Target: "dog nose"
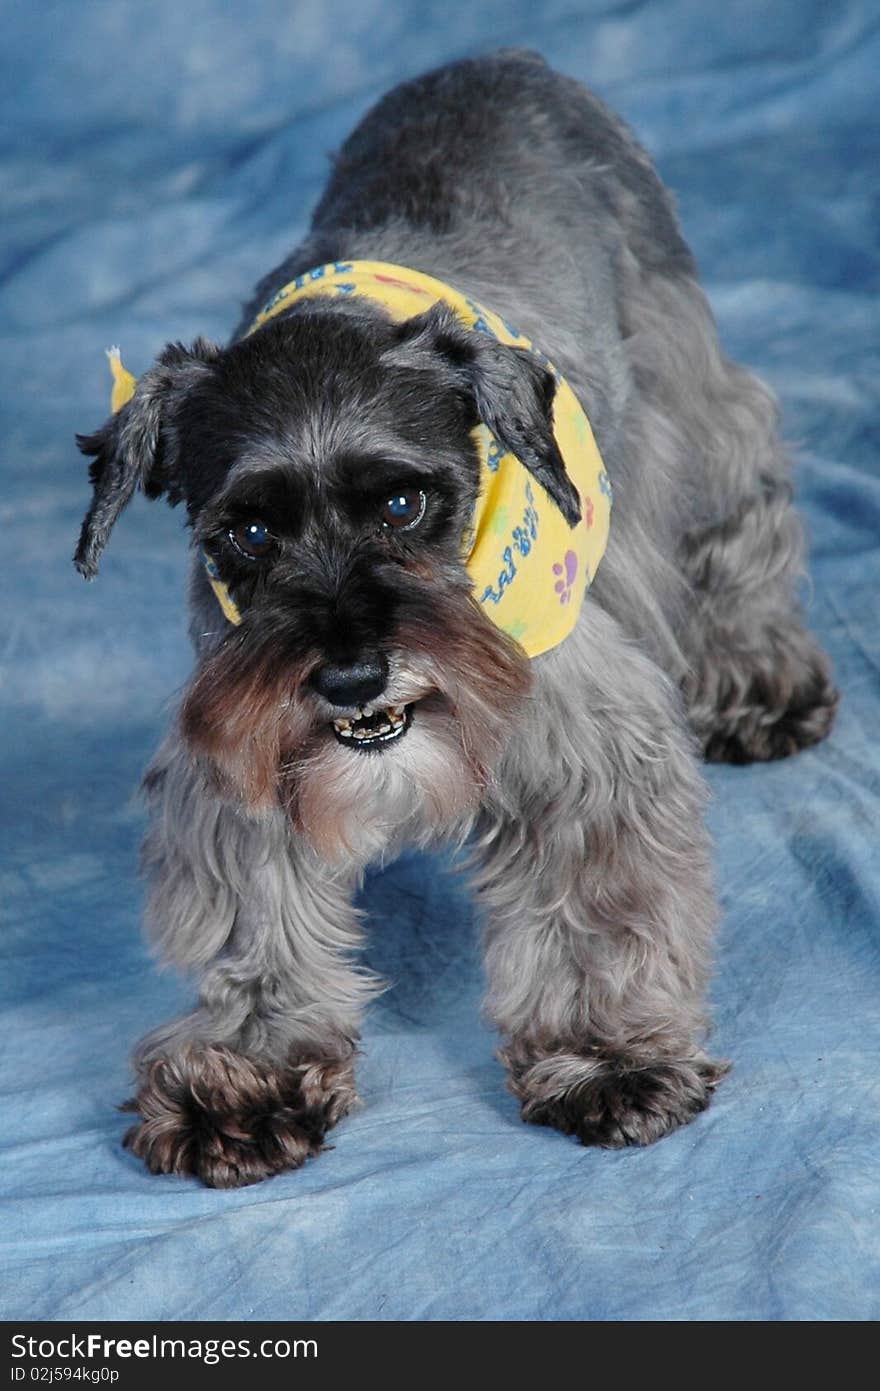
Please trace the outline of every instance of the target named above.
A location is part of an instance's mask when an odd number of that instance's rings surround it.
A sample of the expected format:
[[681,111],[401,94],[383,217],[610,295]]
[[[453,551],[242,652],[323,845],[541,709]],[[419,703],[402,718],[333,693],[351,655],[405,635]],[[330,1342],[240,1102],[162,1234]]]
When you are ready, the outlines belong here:
[[388,677],[388,662],[384,656],[376,654],[349,665],[327,664],[318,669],[312,678],[313,687],[330,703],[342,707],[360,707],[374,700],[384,691]]

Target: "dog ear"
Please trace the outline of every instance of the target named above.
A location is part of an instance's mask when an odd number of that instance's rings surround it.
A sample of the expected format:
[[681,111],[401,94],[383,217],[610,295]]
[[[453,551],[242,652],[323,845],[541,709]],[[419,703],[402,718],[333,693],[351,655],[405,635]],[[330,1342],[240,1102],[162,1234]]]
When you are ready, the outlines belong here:
[[567,472],[553,434],[553,406],[556,390],[555,376],[527,349],[504,345],[485,333],[465,328],[450,307],[440,302],[426,312],[404,322],[399,328],[397,344],[382,357],[412,367],[436,365],[438,356],[450,366],[478,416],[506,449],[513,453],[545,489],[572,527],[581,520],[580,497]]
[[182,395],[206,372],[221,350],[201,337],[188,349],[178,343],[168,345],[151,368],[138,380],[133,397],[94,433],[75,437],[82,453],[92,458],[89,473],[94,490],[92,502],[83,522],[74,564],[84,578],[91,579],[97,574],[98,561],[116,520],[138,487],[151,499],[165,494],[173,506],[183,497],[178,479],[173,415]]

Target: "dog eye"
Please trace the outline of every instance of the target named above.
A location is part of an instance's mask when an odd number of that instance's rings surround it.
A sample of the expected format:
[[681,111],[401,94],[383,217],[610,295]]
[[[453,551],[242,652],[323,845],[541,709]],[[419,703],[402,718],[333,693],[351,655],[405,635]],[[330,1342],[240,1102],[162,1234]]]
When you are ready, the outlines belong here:
[[232,543],[239,552],[250,559],[261,558],[271,550],[274,544],[274,539],[265,523],[258,519],[254,519],[240,524],[229,531],[228,535]]
[[384,501],[381,513],[383,527],[397,530],[410,530],[417,526],[424,516],[426,508],[426,496],[424,492],[412,489],[402,489]]

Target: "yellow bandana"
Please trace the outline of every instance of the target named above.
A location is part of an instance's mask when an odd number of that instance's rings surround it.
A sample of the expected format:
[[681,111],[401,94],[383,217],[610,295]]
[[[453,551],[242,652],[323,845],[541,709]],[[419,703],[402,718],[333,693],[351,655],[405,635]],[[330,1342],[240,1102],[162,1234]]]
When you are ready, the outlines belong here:
[[[443,282],[411,269],[379,262],[335,262],[306,272],[280,289],[257,316],[249,334],[303,298],[364,296],[381,304],[396,322],[411,318],[441,300],[452,308],[464,326],[489,335],[501,343],[530,350],[555,377],[554,435],[568,474],[580,497],[582,520],[573,528],[537,481],[482,423],[472,432],[480,460],[481,481],[472,525],[463,541],[464,561],[478,602],[495,625],[517,640],[532,658],[559,645],[574,627],[608,540],[612,490],[588,420],[573,391],[533,343],[497,315]],[[211,557],[204,555],[207,575],[227,619],[236,625],[242,618]],[[118,409],[133,393],[136,381],[122,366],[117,349],[108,354],[114,377],[113,410]]]

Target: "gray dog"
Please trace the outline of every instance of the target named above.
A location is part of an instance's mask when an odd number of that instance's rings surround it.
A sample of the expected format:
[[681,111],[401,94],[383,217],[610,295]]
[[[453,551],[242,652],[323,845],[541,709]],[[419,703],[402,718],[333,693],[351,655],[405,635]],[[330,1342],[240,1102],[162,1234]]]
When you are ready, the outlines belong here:
[[[362,1012],[378,983],[352,961],[362,934],[352,900],[364,868],[406,846],[468,841],[486,919],[487,1007],[523,1117],[605,1147],[650,1143],[703,1111],[725,1067],[702,1051],[702,1004],[715,917],[698,756],[739,763],[784,757],[825,737],[837,702],[826,659],[800,623],[794,593],[803,551],[772,399],[754,378],[725,358],[668,196],[632,135],[595,97],[530,53],[511,52],[448,67],[392,91],[343,146],[305,242],[261,283],[229,347],[169,345],[102,429],[79,440],[95,487],[75,563],[90,578],[113,523],[136,488],[186,505],[195,547],[191,600],[196,667],[172,730],[145,779],[153,819],[145,847],[151,936],[163,957],[200,977],[198,1008],[147,1037],[136,1052],[138,1119],[126,1141],[154,1172],[192,1173],[216,1187],[246,1184],[301,1164],[356,1101],[353,1067]],[[401,316],[357,277],[375,262],[423,295],[418,312]],[[598,458],[595,498],[575,480],[582,452],[563,448],[556,408],[568,391],[586,454]],[[602,559],[574,575],[614,485],[613,519]],[[476,516],[485,546],[498,539],[497,579],[475,580]],[[525,500],[522,512],[486,500],[504,476]],[[553,566],[543,538],[561,528],[572,540]]]

